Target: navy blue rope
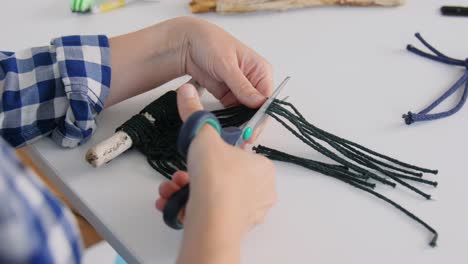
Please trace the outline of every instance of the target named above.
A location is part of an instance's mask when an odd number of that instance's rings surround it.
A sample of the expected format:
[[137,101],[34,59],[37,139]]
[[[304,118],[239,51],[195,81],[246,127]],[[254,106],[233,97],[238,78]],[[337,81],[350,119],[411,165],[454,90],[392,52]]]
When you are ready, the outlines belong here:
[[[415,35],[418,40],[434,54],[427,53],[411,45],[407,45],[407,50],[413,53],[429,59],[450,65],[459,66],[464,66],[467,70],[449,89],[430,105],[421,111],[417,113],[408,112],[402,116],[408,126],[409,125],[415,122],[434,120],[450,116],[459,111],[465,103],[468,96],[468,59],[462,60],[457,59],[447,56],[436,49],[424,40],[420,34],[416,33]],[[428,113],[463,86],[465,83],[465,87],[460,101],[451,109],[446,111],[433,114]]]

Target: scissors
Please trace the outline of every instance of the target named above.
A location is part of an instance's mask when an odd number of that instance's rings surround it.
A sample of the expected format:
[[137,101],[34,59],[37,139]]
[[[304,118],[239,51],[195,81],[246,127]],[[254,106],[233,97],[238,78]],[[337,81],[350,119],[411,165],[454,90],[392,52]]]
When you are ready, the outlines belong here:
[[[221,128],[221,126],[215,115],[208,111],[198,111],[193,113],[183,124],[179,134],[177,145],[178,152],[184,157],[187,157],[189,147],[193,139],[197,134],[199,130],[203,125],[208,124],[214,127],[218,132],[224,141],[231,145],[238,147],[242,147],[245,143],[251,139],[255,130],[259,128],[267,118],[267,109],[278,96],[281,91],[289,80],[290,78],[288,75],[275,90],[272,95],[266,100],[256,113],[246,124],[241,127],[231,127]],[[186,206],[189,195],[189,183],[171,196],[165,206],[163,212],[163,218],[165,223],[170,227],[174,229],[182,229],[183,225],[179,220],[179,212]]]

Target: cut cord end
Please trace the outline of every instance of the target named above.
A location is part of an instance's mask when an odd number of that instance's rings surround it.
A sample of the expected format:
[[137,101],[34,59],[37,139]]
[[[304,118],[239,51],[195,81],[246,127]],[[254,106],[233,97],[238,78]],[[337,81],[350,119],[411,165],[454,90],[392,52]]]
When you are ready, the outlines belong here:
[[435,234],[433,238],[430,242],[429,245],[432,247],[436,247],[437,245],[438,234]]

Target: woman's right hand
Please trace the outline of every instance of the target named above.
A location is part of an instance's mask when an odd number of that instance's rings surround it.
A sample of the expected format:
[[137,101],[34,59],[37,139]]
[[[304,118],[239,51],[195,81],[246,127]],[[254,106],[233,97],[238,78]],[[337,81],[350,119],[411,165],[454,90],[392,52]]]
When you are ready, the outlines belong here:
[[[224,142],[213,127],[205,124],[191,143],[188,155],[188,172],[179,171],[174,174],[173,180],[162,183],[159,189],[160,197],[155,204],[159,210],[163,210],[168,198],[174,193],[190,181],[190,195],[184,217],[184,240],[179,260],[183,263],[188,260],[192,263],[196,263],[195,259],[201,255],[200,263],[235,263],[239,255],[231,251],[238,252],[241,238],[253,226],[263,221],[268,210],[274,203],[276,199],[275,180],[275,170],[272,162],[265,157],[236,148]],[[191,84],[184,84],[178,91],[178,107],[182,120],[186,119],[194,112],[202,109],[197,92]],[[227,258],[226,254],[221,253],[227,250],[232,257]],[[208,252],[200,253],[205,247]]]

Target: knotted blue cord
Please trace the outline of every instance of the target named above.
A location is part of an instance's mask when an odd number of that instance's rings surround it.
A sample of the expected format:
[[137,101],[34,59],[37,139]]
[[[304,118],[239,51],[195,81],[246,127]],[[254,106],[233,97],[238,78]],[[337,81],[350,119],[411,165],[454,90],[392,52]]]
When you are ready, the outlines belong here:
[[[408,126],[409,125],[415,122],[433,120],[443,118],[452,115],[461,109],[465,103],[468,95],[468,59],[460,60],[449,57],[439,51],[426,42],[419,33],[414,34],[418,40],[434,54],[426,53],[411,45],[407,45],[407,50],[413,53],[429,59],[450,65],[460,66],[464,66],[467,70],[447,91],[431,104],[420,112],[416,113],[409,112],[402,116]],[[461,98],[457,105],[451,109],[446,111],[433,114],[428,113],[436,107],[447,98],[458,90],[465,83],[465,87]]]

